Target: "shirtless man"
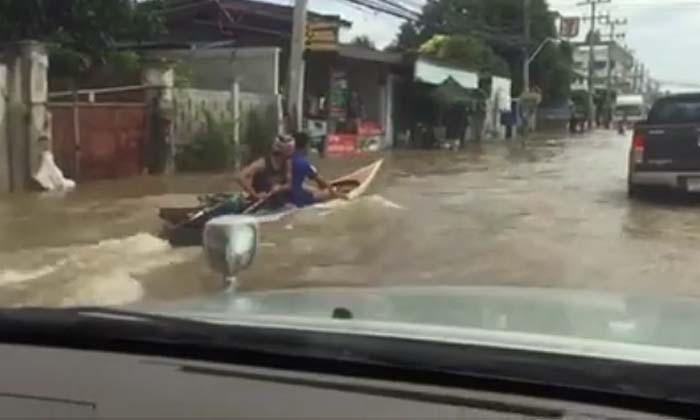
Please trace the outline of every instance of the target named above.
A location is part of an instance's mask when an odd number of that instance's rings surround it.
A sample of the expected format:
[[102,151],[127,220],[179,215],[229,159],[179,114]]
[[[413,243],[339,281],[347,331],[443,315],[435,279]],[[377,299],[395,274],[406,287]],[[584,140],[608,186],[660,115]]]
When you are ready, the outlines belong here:
[[278,136],[273,143],[271,155],[258,159],[242,170],[236,180],[243,190],[256,202],[266,201],[266,207],[276,208],[284,206],[288,200],[288,193],[291,187],[291,166],[288,160],[294,151],[294,140],[287,136]]

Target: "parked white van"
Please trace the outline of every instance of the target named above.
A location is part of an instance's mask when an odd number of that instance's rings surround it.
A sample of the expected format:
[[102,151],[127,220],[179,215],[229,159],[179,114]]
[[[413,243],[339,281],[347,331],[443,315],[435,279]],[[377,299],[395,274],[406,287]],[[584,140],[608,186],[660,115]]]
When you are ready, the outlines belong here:
[[642,95],[619,95],[616,101],[613,116],[613,122],[617,125],[621,122],[626,122],[626,125],[631,128],[634,124],[645,120],[648,112],[648,108]]

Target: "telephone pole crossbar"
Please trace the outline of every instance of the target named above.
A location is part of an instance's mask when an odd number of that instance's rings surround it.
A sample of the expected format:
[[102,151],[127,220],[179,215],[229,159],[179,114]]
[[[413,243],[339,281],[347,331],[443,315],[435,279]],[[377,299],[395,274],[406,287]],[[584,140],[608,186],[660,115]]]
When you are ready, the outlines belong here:
[[595,49],[596,39],[595,35],[596,23],[602,16],[598,14],[597,7],[599,5],[607,3],[611,3],[612,0],[586,0],[577,4],[579,6],[586,6],[590,7],[590,16],[588,19],[591,23],[588,39],[589,54],[588,67],[588,121],[589,129],[592,129],[594,125],[594,115],[595,111],[594,98],[594,77]]
[[613,49],[615,46],[616,39],[621,39],[626,35],[623,33],[616,33],[619,26],[627,25],[628,21],[627,19],[610,19],[609,17],[605,20],[604,24],[608,26],[610,30],[608,35],[607,44],[608,42],[607,67],[606,94],[606,101],[607,109],[610,114],[606,115],[606,125],[609,125],[612,117],[611,110],[612,110],[613,90]]

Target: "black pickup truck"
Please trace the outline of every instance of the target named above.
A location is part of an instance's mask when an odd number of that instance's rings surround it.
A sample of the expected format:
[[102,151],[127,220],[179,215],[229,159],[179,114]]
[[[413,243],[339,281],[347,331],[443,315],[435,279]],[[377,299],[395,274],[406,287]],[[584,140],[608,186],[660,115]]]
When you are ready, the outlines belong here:
[[700,93],[695,94],[682,94],[667,96],[655,102],[646,120],[636,125],[632,142],[629,159],[628,191],[630,196],[637,196],[644,188],[653,186],[674,188],[690,192],[700,192]]

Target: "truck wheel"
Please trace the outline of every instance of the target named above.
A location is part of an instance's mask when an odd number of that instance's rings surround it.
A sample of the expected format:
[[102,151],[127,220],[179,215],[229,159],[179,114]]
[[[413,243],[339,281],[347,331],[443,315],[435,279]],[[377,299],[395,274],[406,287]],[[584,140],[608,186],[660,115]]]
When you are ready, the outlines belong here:
[[628,181],[628,187],[627,189],[629,198],[638,198],[642,195],[643,191],[643,188]]

